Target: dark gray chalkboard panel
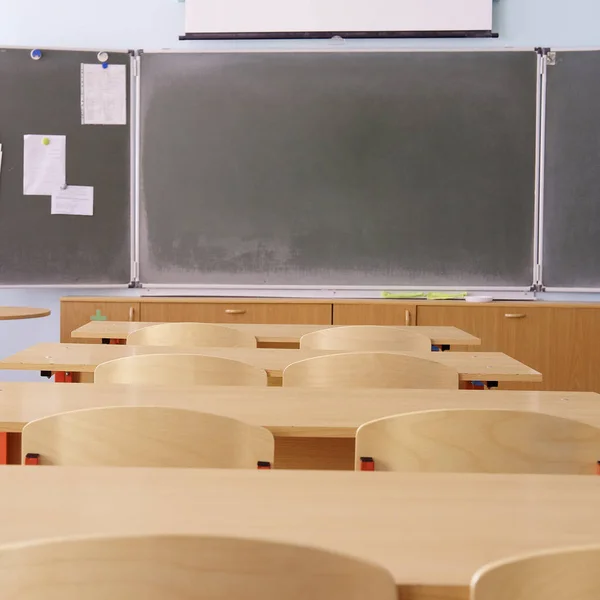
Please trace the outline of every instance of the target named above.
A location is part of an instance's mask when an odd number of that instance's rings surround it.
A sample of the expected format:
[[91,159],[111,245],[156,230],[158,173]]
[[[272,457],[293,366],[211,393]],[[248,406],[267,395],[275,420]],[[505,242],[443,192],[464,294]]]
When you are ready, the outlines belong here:
[[533,250],[537,56],[532,52],[270,53],[173,53],[143,54],[141,69],[141,280],[145,283],[187,284],[448,285],[530,286],[532,282]]
[[[63,51],[45,50],[40,61],[31,60],[29,50],[0,50],[0,142],[3,147],[3,159],[0,177],[0,285],[15,284],[127,284],[130,279],[130,200],[129,155],[130,135],[128,126],[81,126],[80,91],[80,67],[82,63],[97,63],[97,52]],[[23,138],[25,134],[67,135],[67,180],[70,185],[95,186],[94,217],[68,216],[51,216],[50,198],[46,196],[23,196]],[[129,64],[129,54],[110,52],[111,64]]]
[[600,287],[600,120],[599,116],[600,98],[600,52],[595,51],[557,52],[557,65],[547,67],[546,153],[545,170],[543,284],[549,287]]

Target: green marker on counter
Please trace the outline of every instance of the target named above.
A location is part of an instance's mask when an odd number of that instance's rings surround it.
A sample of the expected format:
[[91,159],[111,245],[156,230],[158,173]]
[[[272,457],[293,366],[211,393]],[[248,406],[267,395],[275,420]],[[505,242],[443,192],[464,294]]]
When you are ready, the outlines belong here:
[[409,291],[405,292],[400,291],[396,292],[383,291],[380,297],[387,299],[417,299],[440,300],[450,300],[454,299],[459,300],[467,298],[467,292],[413,292]]

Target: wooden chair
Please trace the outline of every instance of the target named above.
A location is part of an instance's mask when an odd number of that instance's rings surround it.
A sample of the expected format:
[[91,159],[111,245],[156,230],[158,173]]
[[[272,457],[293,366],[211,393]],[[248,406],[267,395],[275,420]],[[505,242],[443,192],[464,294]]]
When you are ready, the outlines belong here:
[[80,410],[58,414],[28,423],[22,432],[22,452],[24,459],[29,454],[38,454],[40,465],[83,466],[175,467],[184,468],[241,468],[256,469],[259,461],[273,463],[274,451],[274,437],[268,430],[226,417],[189,410],[160,407],[105,407]]
[[378,326],[350,326],[325,329],[304,335],[300,341],[300,347],[304,349],[325,350],[385,351],[397,351],[430,352],[432,346],[431,339],[420,333],[394,327]]
[[195,323],[164,323],[146,327],[130,334],[127,339],[127,345],[167,346],[198,347],[240,347],[257,348],[257,341],[254,335],[222,325],[206,323]]
[[554,549],[519,557],[514,557],[507,560],[485,566],[474,576],[471,586],[471,600],[598,600],[600,596],[600,546],[583,547]]
[[[0,547],[0,586],[3,598],[33,600],[309,600],[396,600],[396,586],[391,574],[381,567],[362,560],[315,548],[258,540],[180,535],[130,536],[128,537],[88,537],[31,542]],[[164,509],[177,512],[176,505]]]
[[219,385],[242,386],[267,386],[267,372],[239,361],[224,358],[191,354],[148,354],[121,358],[103,363],[96,367],[94,377],[95,383],[175,385]]
[[336,354],[308,359],[291,364],[283,372],[283,386],[319,388],[329,387],[350,388],[359,388],[363,387],[429,389],[458,389],[459,378],[457,372],[451,368],[434,361],[406,355],[376,352],[349,352],[351,353]]
[[580,422],[539,413],[519,411],[454,409],[456,410],[435,410],[402,414],[373,421],[363,425],[357,430],[355,466],[356,470],[373,470],[372,463],[360,459],[372,458],[376,471],[480,473],[547,474],[595,474],[597,462],[600,458],[600,429]]

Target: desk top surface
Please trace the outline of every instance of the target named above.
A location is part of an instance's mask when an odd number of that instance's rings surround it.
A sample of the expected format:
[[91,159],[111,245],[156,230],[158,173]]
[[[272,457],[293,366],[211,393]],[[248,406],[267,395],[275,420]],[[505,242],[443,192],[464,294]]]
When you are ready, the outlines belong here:
[[155,469],[38,467],[4,467],[0,472],[0,543],[73,535],[158,534],[200,534],[257,537],[315,545],[376,561],[389,569],[410,598],[446,598],[450,595],[432,595],[432,587],[467,586],[473,573],[484,564],[517,554],[556,546],[600,543],[600,521],[597,516],[600,499],[600,477],[574,476],[414,474],[337,472],[247,471]]
[[0,306],[0,320],[15,320],[39,318],[49,316],[52,312],[48,309],[42,308],[20,307],[8,307]]
[[[283,371],[288,365],[301,360],[331,354],[338,354],[340,351],[317,351],[286,349],[223,348],[193,348],[107,345],[91,344],[74,344],[42,343],[26,349],[0,361],[0,370],[38,370],[80,372],[93,372],[98,365],[109,360],[136,355],[176,353],[198,354],[223,357],[241,361],[266,370],[271,377],[281,377]],[[478,380],[489,381],[515,381],[538,382],[542,380],[542,375],[533,369],[502,353],[470,352],[434,352],[423,354],[405,352],[401,354],[423,357],[452,367],[458,372],[461,380],[468,381]]]
[[[225,326],[247,332],[255,336],[259,343],[299,343],[300,338],[306,334],[325,329],[336,327],[331,325],[311,325],[255,324],[241,324],[221,323]],[[73,331],[71,335],[74,339],[126,339],[130,334],[143,328],[159,324],[155,322],[128,322],[106,321],[92,321]],[[431,338],[433,344],[446,345],[476,346],[481,344],[481,340],[473,335],[454,327],[440,326],[417,326],[413,327],[397,326],[398,328],[417,332]]]
[[322,389],[318,391],[299,388],[261,388],[200,386],[188,387],[87,384],[69,385],[53,385],[46,383],[0,383],[0,431],[19,432],[28,422],[54,414],[93,407],[114,406],[165,406],[190,409],[226,416],[268,428],[279,437],[354,437],[357,428],[365,422],[384,417],[414,411],[456,408],[521,410],[574,419],[600,428],[600,395],[589,392],[496,391],[491,393],[476,391],[361,389],[349,390]]

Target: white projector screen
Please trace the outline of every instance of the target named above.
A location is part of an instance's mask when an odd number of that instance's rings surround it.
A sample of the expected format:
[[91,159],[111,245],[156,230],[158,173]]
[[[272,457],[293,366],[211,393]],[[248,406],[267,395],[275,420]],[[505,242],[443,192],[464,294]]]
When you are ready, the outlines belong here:
[[229,34],[251,37],[251,34],[262,34],[266,37],[279,33],[293,34],[308,33],[358,33],[361,37],[370,32],[394,34],[413,33],[424,35],[428,32],[434,32],[438,35],[452,32],[491,33],[492,23],[492,0],[367,0],[274,0],[186,0],[186,31],[189,36],[204,34],[208,37]]

